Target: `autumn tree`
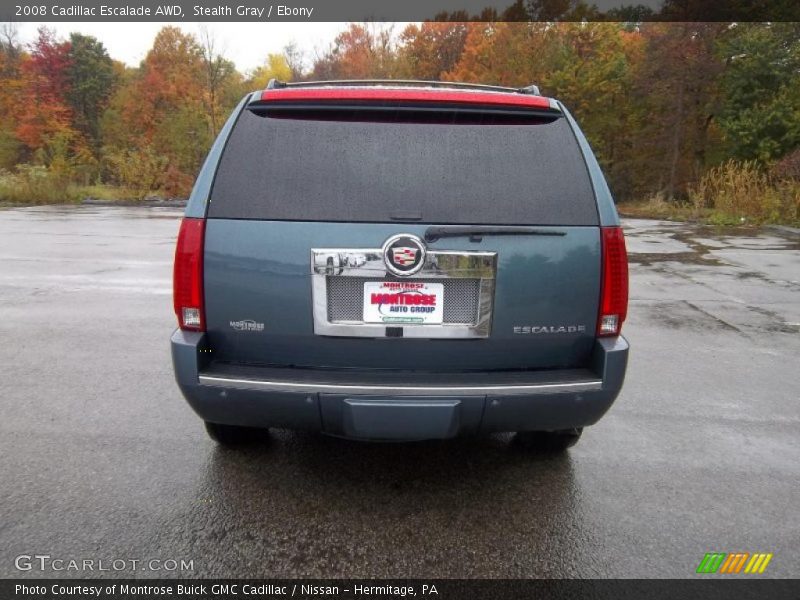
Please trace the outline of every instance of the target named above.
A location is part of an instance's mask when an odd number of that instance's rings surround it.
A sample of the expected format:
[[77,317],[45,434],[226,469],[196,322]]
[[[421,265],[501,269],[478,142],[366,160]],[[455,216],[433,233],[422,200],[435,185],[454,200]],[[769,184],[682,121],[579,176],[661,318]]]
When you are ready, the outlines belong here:
[[724,66],[715,53],[715,40],[726,25],[719,23],[648,23],[641,26],[645,41],[645,56],[635,82],[633,102],[642,102],[650,116],[637,133],[637,152],[656,179],[647,183],[647,188],[660,190],[667,199],[682,194],[690,183],[698,180],[707,163],[707,156],[719,100],[718,79]]
[[17,137],[15,131],[23,94],[23,84],[21,76],[22,48],[18,41],[17,29],[13,24],[5,23],[0,28],[0,169],[10,169],[19,162],[24,147]]
[[305,61],[305,56],[303,52],[293,40],[283,48],[283,56],[290,71],[290,76],[289,80],[295,81],[300,80],[304,77],[305,71],[304,63]]
[[132,148],[142,152],[152,164],[158,164],[161,156],[167,161],[162,183],[170,193],[187,193],[212,139],[206,103],[206,72],[202,48],[194,36],[170,26],[162,28],[157,34],[152,47],[137,71],[132,73],[128,81],[119,87],[104,118],[104,143],[111,162],[120,162],[119,152]]
[[622,196],[633,192],[631,179],[637,166],[630,162],[635,153],[630,143],[631,136],[639,125],[633,105],[630,101],[635,71],[642,66],[643,41],[640,35],[623,31],[620,23],[561,23],[550,30],[549,68],[542,75],[541,85],[544,92],[560,98],[579,120],[583,131],[589,140],[615,191]]
[[452,68],[444,73],[444,78],[449,80],[482,83],[498,83],[496,73],[494,57],[495,44],[497,39],[496,33],[507,28],[509,24],[503,23],[481,23],[469,23],[466,32],[464,46],[457,62]]
[[20,70],[24,91],[20,99],[24,110],[20,110],[16,130],[17,138],[33,150],[43,147],[46,141],[57,134],[69,135],[72,112],[64,96],[68,86],[69,77],[68,73],[71,66],[70,47],[69,42],[59,42],[51,30],[41,26],[35,41],[31,44],[29,56],[23,57]]
[[225,89],[230,86],[233,82],[241,79],[232,62],[224,58],[217,39],[207,27],[202,27],[200,35],[200,40],[202,52],[202,60],[205,77],[205,91],[204,98],[209,124],[211,137],[215,137],[219,131],[221,122],[224,118],[222,103]]
[[370,23],[350,24],[348,28],[337,36],[329,49],[315,61],[313,72],[314,79],[350,79],[391,78],[399,73],[398,62],[393,42],[391,28]]
[[468,24],[464,22],[425,22],[420,25],[412,24],[407,26],[400,36],[399,58],[403,75],[408,78],[428,80],[440,80],[445,73],[453,69],[461,58],[468,32]]
[[[13,24],[0,24],[0,168],[19,174],[44,172],[62,185],[103,181],[132,188],[138,196],[158,192],[185,196],[224,118],[247,91],[266,86],[268,80],[399,78],[464,81],[519,87],[537,83],[544,94],[561,99],[579,120],[618,198],[639,198],[656,193],[679,198],[713,166],[731,159],[754,159],[766,167],[800,147],[800,26],[791,22],[753,23],[636,22],[646,11],[641,5],[616,9],[622,23],[592,21],[595,9],[583,0],[518,0],[503,11],[487,7],[476,20],[466,12],[440,13],[433,21],[409,25],[396,37],[390,27],[371,23],[349,24],[307,69],[303,53],[293,44],[265,57],[265,62],[246,77],[239,73],[208,29],[195,36],[176,27],[161,28],[144,60],[134,68],[112,60],[98,39],[77,33],[64,40],[42,27],[31,44],[22,45]],[[670,15],[685,8],[684,0],[668,0]]]
[[554,59],[552,53],[555,47],[552,43],[553,29],[548,23],[538,23],[490,22],[492,23],[470,23],[461,57],[455,67],[444,75],[447,79],[504,85],[514,87],[522,87],[532,84],[541,84],[547,73],[551,70]]
[[281,81],[291,81],[294,76],[286,58],[283,54],[272,53],[268,55],[264,64],[254,69],[250,76],[249,81],[253,89],[264,89],[272,78]]

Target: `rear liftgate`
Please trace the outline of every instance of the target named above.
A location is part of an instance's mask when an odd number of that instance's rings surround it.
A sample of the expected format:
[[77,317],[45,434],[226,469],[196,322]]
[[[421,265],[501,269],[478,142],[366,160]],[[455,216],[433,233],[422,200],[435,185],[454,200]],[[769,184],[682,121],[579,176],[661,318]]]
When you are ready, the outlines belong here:
[[[434,85],[403,90],[398,82],[383,87],[273,86],[251,100],[234,127],[217,171],[209,205],[205,260],[208,336],[214,348],[216,370],[228,366],[235,375],[216,378],[220,384],[297,390],[310,380],[309,393],[319,396],[324,430],[334,434],[380,439],[445,437],[478,429],[486,400],[503,395],[506,381],[520,377],[535,390],[512,385],[510,394],[572,389],[566,369],[572,369],[581,386],[598,386],[585,368],[591,360],[600,284],[599,221],[586,166],[572,131],[555,103],[530,91],[491,88],[440,90]],[[447,250],[427,249],[420,239],[431,229],[445,229],[448,236],[482,244],[483,251],[466,251],[446,241]],[[233,325],[250,318],[264,330],[241,332]],[[477,224],[494,229],[484,240],[468,231]],[[444,174],[459,185],[438,197]],[[265,373],[282,369],[290,373],[278,382]],[[262,366],[256,382],[242,372]],[[485,160],[476,165],[474,151],[479,146]],[[449,387],[470,379],[471,387]],[[214,376],[203,375],[200,381],[209,385]],[[254,170],[252,157],[263,157]]]

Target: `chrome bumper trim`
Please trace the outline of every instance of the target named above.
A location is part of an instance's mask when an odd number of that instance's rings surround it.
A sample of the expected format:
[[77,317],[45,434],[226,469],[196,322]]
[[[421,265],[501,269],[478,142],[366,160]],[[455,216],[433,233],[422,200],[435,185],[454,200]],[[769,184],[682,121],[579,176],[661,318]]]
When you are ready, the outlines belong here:
[[199,383],[206,386],[239,389],[281,392],[316,393],[372,395],[413,396],[493,395],[507,395],[573,393],[602,390],[602,380],[593,380],[576,382],[520,385],[454,386],[404,386],[331,384],[323,383],[299,383],[283,381],[270,381],[222,377],[207,375],[199,375]]

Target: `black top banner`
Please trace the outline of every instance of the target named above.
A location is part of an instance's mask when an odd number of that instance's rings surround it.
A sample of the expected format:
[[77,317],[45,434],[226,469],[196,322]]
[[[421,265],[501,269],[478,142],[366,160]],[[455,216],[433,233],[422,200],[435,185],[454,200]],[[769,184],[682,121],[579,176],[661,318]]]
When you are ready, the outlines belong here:
[[282,3],[259,0],[208,1],[204,0],[131,0],[120,2],[116,0],[0,0],[0,22],[74,22],[78,21],[119,22],[268,22],[418,21],[430,20],[449,21],[619,21],[630,22],[653,21],[800,21],[800,2],[792,0],[642,0],[627,3],[619,0],[496,0],[419,0],[387,1],[365,0],[305,0]]

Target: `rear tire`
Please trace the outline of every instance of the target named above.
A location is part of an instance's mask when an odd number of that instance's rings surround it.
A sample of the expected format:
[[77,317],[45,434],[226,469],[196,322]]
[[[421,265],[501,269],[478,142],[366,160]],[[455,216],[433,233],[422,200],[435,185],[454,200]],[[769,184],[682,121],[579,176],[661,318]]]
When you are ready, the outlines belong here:
[[581,436],[583,428],[572,428],[566,430],[550,431],[518,432],[515,437],[514,442],[527,449],[543,452],[552,453],[560,453],[565,451],[577,443]]
[[266,440],[267,430],[249,427],[236,426],[220,424],[205,421],[205,428],[210,438],[219,444],[226,447],[234,447],[239,446],[259,440]]

